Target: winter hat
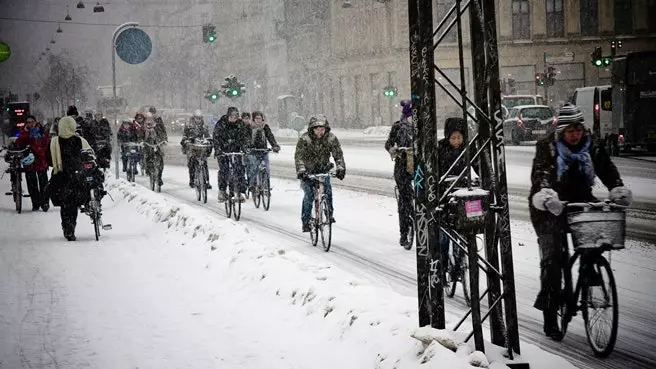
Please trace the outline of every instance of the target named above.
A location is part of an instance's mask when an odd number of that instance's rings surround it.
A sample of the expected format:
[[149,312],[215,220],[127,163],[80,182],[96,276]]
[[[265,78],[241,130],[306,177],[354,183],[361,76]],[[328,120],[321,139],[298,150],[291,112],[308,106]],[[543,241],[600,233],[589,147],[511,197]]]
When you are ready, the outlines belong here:
[[444,137],[448,140],[452,133],[457,131],[464,134],[467,126],[465,120],[459,117],[450,117],[445,120]]
[[251,114],[248,112],[243,112],[241,113],[241,117],[242,121],[244,119],[249,119],[251,118]]
[[239,116],[239,109],[236,107],[228,107],[226,115],[228,116],[232,115],[236,115]]
[[77,109],[76,106],[72,105],[68,107],[66,115],[69,116],[78,116],[79,114]]
[[402,107],[402,112],[401,119],[404,120],[412,116],[412,105],[411,100],[403,100],[399,103]]
[[254,119],[259,116],[260,118],[261,116],[262,120],[265,120],[265,117],[263,113],[259,111],[254,111],[252,114],[252,118]]
[[561,137],[564,130],[569,126],[575,124],[584,124],[584,117],[582,113],[578,107],[572,104],[566,103],[560,110],[558,114],[557,121],[556,133],[557,137]]

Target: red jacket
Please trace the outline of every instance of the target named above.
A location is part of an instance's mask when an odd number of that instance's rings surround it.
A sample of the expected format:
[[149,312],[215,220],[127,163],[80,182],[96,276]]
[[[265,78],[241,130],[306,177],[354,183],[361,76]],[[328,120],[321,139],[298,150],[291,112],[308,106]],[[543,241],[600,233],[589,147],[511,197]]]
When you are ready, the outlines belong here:
[[27,171],[42,171],[48,169],[47,154],[49,150],[50,142],[50,138],[47,132],[43,128],[40,123],[36,123],[35,129],[37,129],[37,135],[31,134],[31,130],[24,128],[21,132],[15,143],[17,147],[21,148],[30,147],[35,157],[35,163],[25,168]]

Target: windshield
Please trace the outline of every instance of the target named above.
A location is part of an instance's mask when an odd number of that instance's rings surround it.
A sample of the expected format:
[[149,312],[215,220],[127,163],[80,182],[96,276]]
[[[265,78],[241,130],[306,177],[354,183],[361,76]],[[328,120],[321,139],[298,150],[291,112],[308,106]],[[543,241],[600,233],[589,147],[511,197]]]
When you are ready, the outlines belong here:
[[525,105],[531,105],[536,104],[536,102],[534,98],[525,96],[526,97],[513,97],[507,96],[502,98],[502,104],[506,106],[506,108],[511,108],[516,106]]
[[553,113],[551,109],[547,107],[533,107],[531,108],[525,108],[521,110],[521,114],[522,118],[534,118],[542,120],[553,118]]

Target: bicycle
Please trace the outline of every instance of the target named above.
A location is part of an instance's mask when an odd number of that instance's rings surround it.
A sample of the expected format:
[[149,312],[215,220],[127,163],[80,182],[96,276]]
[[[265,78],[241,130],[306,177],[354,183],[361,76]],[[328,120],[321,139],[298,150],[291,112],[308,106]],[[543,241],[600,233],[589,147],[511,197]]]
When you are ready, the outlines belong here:
[[196,192],[197,201],[201,201],[203,203],[207,203],[207,186],[209,182],[208,173],[207,159],[211,154],[213,146],[209,140],[202,140],[198,142],[190,142],[188,145],[188,155],[192,156],[196,162],[194,176],[194,185]]
[[464,299],[467,306],[471,307],[471,301],[468,284],[469,272],[468,261],[466,257],[464,257],[466,254],[459,244],[457,244],[451,240],[449,240],[450,248],[450,252],[447,251],[447,259],[445,262],[445,275],[443,287],[445,295],[450,298],[453,298],[455,294],[458,281],[462,286]]
[[232,215],[236,221],[239,221],[241,214],[241,205],[245,200],[240,198],[241,190],[241,182],[235,172],[235,160],[241,160],[243,166],[245,152],[234,152],[232,153],[223,153],[219,156],[224,156],[229,158],[228,181],[227,198],[225,202],[225,208],[227,217],[230,218]]
[[160,179],[161,175],[161,171],[164,164],[163,161],[163,157],[164,153],[161,147],[167,144],[166,140],[155,144],[152,144],[145,142],[143,144],[148,147],[152,150],[153,160],[149,165],[152,166],[149,171],[150,189],[160,194],[161,190]]
[[[618,313],[617,290],[613,273],[609,261],[602,255],[608,251],[624,249],[626,218],[625,209],[628,207],[607,202],[597,203],[565,203],[568,209],[567,220],[575,253],[571,257],[566,243],[563,252],[563,295],[560,311],[562,338],[566,334],[569,321],[581,311],[585,326],[588,343],[596,356],[606,357],[613,351],[618,331]],[[594,310],[611,309],[611,321],[608,325],[609,332],[595,332],[595,325],[600,319],[597,312],[590,314],[590,307]],[[578,258],[579,269],[575,289],[572,284],[572,270]],[[600,287],[600,297],[598,302],[594,297],[594,287]],[[604,278],[602,270],[607,274]],[[604,285],[607,280],[608,286]]]
[[111,156],[111,146],[108,140],[97,140],[95,145],[94,152],[97,153],[97,163],[99,168],[104,172],[110,168]]
[[268,149],[251,149],[250,152],[255,153],[256,157],[259,161],[256,177],[256,183],[254,188],[253,201],[256,208],[259,208],[261,202],[265,211],[269,211],[271,195],[270,179],[264,158],[264,156],[273,150],[266,148]]
[[328,252],[331,246],[332,232],[332,210],[329,205],[327,196],[325,193],[325,179],[334,176],[334,173],[329,173],[313,174],[308,175],[305,177],[313,182],[314,204],[314,217],[310,219],[310,235],[313,247],[318,244],[319,232],[321,236],[322,245],[325,252]]
[[29,147],[24,149],[14,150],[5,148],[7,152],[5,160],[9,163],[9,168],[6,169],[5,173],[9,173],[11,178],[11,191],[4,193],[8,196],[12,196],[15,204],[15,209],[18,214],[22,213],[22,197],[29,197],[29,194],[23,194],[22,187],[22,180],[23,166],[20,161],[30,152]]
[[135,182],[135,175],[138,173],[137,168],[137,162],[141,161],[141,156],[140,148],[143,146],[139,143],[132,142],[128,142],[122,144],[125,156],[127,156],[127,166],[126,170],[128,182]]
[[[414,242],[415,229],[414,206],[414,196],[411,201],[411,208],[412,210],[408,220],[409,228],[406,234],[406,239],[402,242],[402,246],[407,250],[411,250]],[[408,160],[406,171],[410,174],[414,173],[413,160],[408,158],[414,153],[414,147],[397,147],[396,152],[393,158],[394,161],[403,158],[401,154],[406,153],[406,157]],[[395,198],[399,207],[400,207],[400,201],[398,185],[394,187]],[[414,187],[411,180],[411,184],[414,192]]]
[[82,169],[78,174],[84,185],[90,193],[89,197],[89,201],[85,203],[80,212],[90,216],[94,228],[96,242],[100,237],[100,229],[107,230],[112,230],[112,225],[103,225],[102,218],[101,198],[104,192],[103,187],[104,178],[101,178],[99,170],[97,166],[96,157],[93,150],[82,150],[81,154],[83,155],[82,165]]

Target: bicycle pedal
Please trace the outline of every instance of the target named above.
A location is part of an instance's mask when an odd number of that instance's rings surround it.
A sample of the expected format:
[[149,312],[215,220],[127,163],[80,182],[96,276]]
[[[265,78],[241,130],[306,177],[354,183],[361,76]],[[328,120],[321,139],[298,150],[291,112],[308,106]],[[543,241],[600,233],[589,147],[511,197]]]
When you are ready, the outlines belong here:
[[110,224],[104,224],[102,227],[103,230],[112,230],[112,225]]

